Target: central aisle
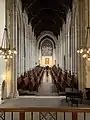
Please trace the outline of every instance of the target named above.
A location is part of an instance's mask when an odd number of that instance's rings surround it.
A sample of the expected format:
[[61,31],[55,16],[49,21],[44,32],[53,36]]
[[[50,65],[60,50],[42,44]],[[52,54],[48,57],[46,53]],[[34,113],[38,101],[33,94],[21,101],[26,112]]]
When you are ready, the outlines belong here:
[[49,72],[48,76],[49,74],[48,78],[46,75],[46,71],[44,71],[44,74],[42,82],[38,90],[38,93],[35,95],[42,96],[58,96],[57,90],[53,82],[52,81],[51,75],[49,70],[48,74]]

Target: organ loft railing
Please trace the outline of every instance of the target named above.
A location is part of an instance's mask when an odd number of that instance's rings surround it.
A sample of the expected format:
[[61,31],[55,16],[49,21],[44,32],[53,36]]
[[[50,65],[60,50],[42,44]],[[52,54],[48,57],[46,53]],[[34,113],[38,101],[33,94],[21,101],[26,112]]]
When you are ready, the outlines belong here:
[[[59,108],[51,107],[53,108],[47,107],[29,107],[24,108],[0,108],[1,113],[0,116],[0,120],[90,120],[90,108],[72,108],[66,107],[68,108]],[[17,111],[18,115],[15,114]]]

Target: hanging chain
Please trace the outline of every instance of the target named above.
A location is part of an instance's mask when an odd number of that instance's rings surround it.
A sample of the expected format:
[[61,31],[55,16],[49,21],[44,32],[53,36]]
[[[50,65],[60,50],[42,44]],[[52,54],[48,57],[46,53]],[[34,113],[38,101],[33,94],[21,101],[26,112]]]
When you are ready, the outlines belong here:
[[89,22],[89,0],[88,0],[87,4],[88,8],[88,23],[86,36],[86,44],[87,46],[87,41],[89,36],[88,35],[90,29]]
[[88,26],[90,29],[89,24],[89,0],[88,1]]
[[1,45],[0,47],[3,48],[7,48],[8,45],[8,49],[10,47],[9,43],[10,45],[8,38],[8,33],[6,32],[8,32],[6,27],[5,25],[4,32]]

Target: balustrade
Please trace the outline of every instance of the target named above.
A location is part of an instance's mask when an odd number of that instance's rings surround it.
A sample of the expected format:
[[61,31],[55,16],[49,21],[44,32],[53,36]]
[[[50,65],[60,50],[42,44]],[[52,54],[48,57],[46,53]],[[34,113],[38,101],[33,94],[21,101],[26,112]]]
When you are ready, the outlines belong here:
[[25,108],[0,108],[1,113],[0,116],[0,120],[9,120],[7,119],[13,120],[17,120],[15,119],[20,120],[89,120],[90,118],[90,108],[68,108],[70,107],[63,108],[59,108],[51,107],[53,108],[47,107],[31,107],[27,108],[27,107]]

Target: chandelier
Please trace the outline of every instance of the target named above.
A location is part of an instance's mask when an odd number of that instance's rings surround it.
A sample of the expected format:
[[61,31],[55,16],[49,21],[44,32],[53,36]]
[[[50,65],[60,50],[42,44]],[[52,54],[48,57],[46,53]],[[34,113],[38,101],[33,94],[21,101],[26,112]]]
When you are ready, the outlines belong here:
[[[82,46],[84,47],[80,47],[77,51],[77,53],[81,54],[83,58],[85,58],[90,61],[90,47]],[[88,3],[88,24],[86,34],[86,39],[84,45],[87,45],[87,40],[88,40],[90,36],[89,37],[90,31],[89,18],[89,0],[88,0],[87,5]]]
[[5,26],[4,30],[3,37],[0,48],[0,58],[2,56],[5,60],[6,61],[10,58],[14,57],[13,56],[13,54],[17,54],[17,52],[15,48],[11,48],[10,42],[8,38],[8,32],[6,26]]

